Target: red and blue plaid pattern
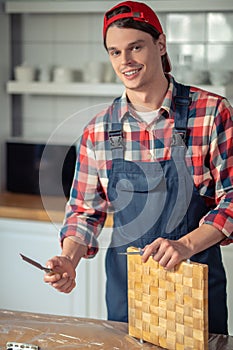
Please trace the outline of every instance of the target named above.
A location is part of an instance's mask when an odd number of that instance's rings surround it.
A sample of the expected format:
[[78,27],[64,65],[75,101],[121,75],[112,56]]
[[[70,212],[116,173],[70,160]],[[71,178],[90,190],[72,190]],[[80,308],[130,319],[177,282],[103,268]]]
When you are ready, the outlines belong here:
[[[233,241],[226,238],[233,233],[233,109],[227,100],[222,97],[195,87],[191,87],[190,92],[191,101],[190,114],[187,127],[187,144],[186,162],[193,179],[196,188],[207,204],[210,210],[200,223],[212,224],[226,235],[225,243],[232,243]],[[67,204],[64,224],[61,230],[61,241],[66,237],[71,236],[85,242],[89,246],[88,255],[93,257],[98,249],[97,239],[105,222],[107,211],[111,208],[107,193],[109,170],[111,166],[112,155],[108,138],[108,113],[112,111],[110,107],[96,115],[85,128],[80,142],[75,174],[70,198]],[[126,160],[133,161],[151,162],[167,160],[171,158],[171,147],[172,132],[174,125],[174,99],[175,93],[174,78],[168,74],[170,81],[169,88],[159,112],[159,116],[149,125],[129,109],[124,94],[119,105],[119,120],[123,125],[124,149],[124,156]]]

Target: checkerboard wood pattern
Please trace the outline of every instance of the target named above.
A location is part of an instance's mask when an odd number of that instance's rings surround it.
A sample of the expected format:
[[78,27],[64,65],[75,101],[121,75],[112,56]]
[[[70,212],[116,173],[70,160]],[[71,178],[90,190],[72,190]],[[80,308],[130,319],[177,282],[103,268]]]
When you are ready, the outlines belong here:
[[[129,324],[129,335],[154,344],[169,350],[204,350],[208,349],[208,266],[203,264],[183,262],[178,265],[171,271],[167,271],[150,257],[147,263],[142,263],[140,255],[128,255],[128,290]],[[127,252],[138,250],[136,248],[130,247]]]

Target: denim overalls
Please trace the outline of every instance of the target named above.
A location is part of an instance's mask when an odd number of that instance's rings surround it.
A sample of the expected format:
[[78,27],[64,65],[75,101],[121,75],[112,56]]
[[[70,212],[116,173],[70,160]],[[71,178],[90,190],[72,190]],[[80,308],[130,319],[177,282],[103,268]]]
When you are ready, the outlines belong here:
[[[113,106],[113,110],[111,118],[111,129],[108,133],[112,151],[112,166],[109,177],[108,196],[114,210],[114,227],[111,242],[106,255],[106,272],[107,276],[106,293],[106,299],[108,311],[108,319],[117,321],[128,322],[127,289],[127,256],[117,254],[126,250],[128,246],[143,247],[159,237],[163,237],[172,240],[176,240],[199,226],[199,221],[209,210],[195,187],[185,161],[185,155],[186,147],[183,141],[185,137],[190,104],[189,87],[176,83],[175,112],[175,126],[173,132],[173,140],[171,146],[171,159],[159,162],[135,162],[124,160],[124,144],[122,136],[122,125],[118,119],[119,108]],[[227,334],[226,280],[225,272],[222,262],[221,254],[219,245],[215,245],[210,248],[193,256],[190,260],[207,264],[209,268],[209,332]],[[114,100],[117,106],[118,100]]]

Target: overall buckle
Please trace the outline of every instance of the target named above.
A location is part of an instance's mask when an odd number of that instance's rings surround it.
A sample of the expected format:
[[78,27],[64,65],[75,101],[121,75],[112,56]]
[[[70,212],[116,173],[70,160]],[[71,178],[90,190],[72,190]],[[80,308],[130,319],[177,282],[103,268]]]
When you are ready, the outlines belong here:
[[173,133],[172,138],[172,142],[171,146],[184,146],[186,143],[186,131],[184,130],[185,131],[178,130],[174,130]]
[[120,148],[124,147],[123,146],[123,139],[122,130],[112,130],[114,131],[109,131],[109,138],[111,149]]

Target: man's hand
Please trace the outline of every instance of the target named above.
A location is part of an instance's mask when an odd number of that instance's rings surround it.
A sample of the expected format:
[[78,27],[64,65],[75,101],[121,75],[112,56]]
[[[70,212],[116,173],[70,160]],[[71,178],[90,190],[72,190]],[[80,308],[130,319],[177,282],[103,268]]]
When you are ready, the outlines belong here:
[[170,240],[162,238],[158,238],[153,242],[149,245],[145,246],[144,251],[142,258],[143,263],[144,261],[145,263],[152,254],[153,259],[166,269],[170,270],[172,268],[183,260],[190,258],[193,254],[182,242],[178,241]]
[[70,258],[65,256],[55,256],[47,262],[46,266],[50,268],[55,272],[51,273],[48,273],[44,275],[44,282],[48,283],[53,287],[59,291],[65,293],[69,293],[75,288],[76,284],[75,279],[76,275],[75,268]]
[[226,237],[223,233],[213,226],[208,224],[204,224],[199,227],[193,231],[182,237],[178,240],[172,240],[161,238],[157,239],[143,249],[144,253],[141,260],[145,263],[152,254],[154,260],[158,262],[160,265],[169,270],[173,268],[182,261],[192,257],[194,255],[222,241]]
[[46,265],[53,270],[53,273],[45,274],[44,277],[44,282],[48,283],[56,289],[61,292],[65,293],[69,293],[75,288],[76,284],[75,277],[76,279],[76,274],[75,270],[81,258],[85,256],[87,252],[87,248],[82,241],[80,244],[79,238],[70,236],[64,239],[63,244],[63,248],[61,256],[56,256],[49,260],[48,260]]

